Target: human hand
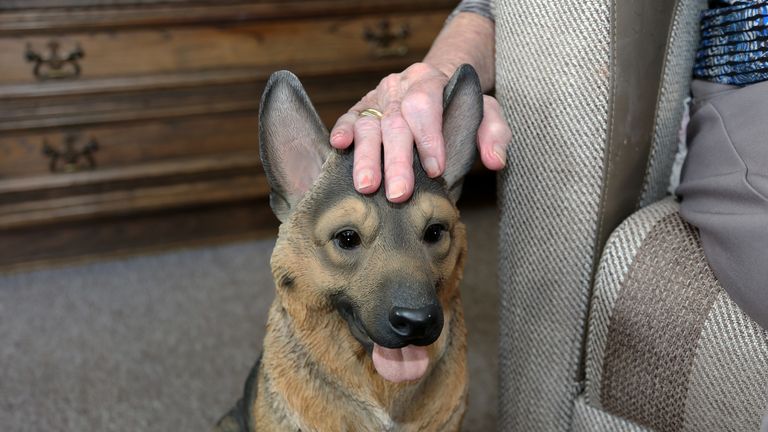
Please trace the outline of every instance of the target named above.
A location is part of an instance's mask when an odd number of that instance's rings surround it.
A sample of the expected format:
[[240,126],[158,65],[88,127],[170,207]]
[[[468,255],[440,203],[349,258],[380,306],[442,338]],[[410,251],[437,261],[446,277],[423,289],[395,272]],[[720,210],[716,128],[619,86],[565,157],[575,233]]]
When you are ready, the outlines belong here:
[[[347,148],[354,140],[355,144],[353,179],[355,187],[361,193],[373,193],[381,186],[381,145],[384,149],[384,174],[386,195],[389,200],[396,203],[405,201],[413,194],[414,180],[412,147],[415,143],[422,166],[430,177],[440,176],[445,170],[445,142],[442,134],[443,90],[449,79],[448,75],[428,63],[415,63],[400,73],[390,75],[383,79],[378,86],[338,119],[331,132],[331,145],[340,149]],[[506,161],[506,148],[511,138],[511,131],[502,114],[499,104],[493,97],[484,95],[484,115],[478,131],[477,143],[482,162],[487,168],[495,170],[502,169]],[[380,119],[359,115],[367,108],[373,108],[382,112],[384,116]]]

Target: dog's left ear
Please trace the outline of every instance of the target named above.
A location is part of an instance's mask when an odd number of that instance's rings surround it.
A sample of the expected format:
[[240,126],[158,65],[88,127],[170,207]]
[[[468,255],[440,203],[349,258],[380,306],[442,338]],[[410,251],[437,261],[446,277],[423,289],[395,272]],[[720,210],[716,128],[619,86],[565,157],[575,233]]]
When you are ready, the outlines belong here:
[[444,90],[443,134],[445,138],[446,152],[446,167],[443,176],[449,189],[450,197],[455,203],[460,196],[463,178],[469,170],[474,162],[476,151],[477,131],[483,116],[483,99],[481,85],[477,74],[472,66],[465,64],[457,69]]
[[271,75],[261,98],[259,124],[260,154],[263,167],[270,185],[270,204],[273,211],[280,221],[284,222],[292,210],[305,194],[312,186],[331,150],[328,133],[297,77],[289,71],[278,71]]

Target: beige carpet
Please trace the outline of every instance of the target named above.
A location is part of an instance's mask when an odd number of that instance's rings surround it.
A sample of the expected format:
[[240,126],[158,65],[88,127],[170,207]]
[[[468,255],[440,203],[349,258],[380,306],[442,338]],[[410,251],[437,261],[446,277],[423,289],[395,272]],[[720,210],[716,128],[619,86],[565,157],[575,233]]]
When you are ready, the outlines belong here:
[[[205,431],[236,401],[249,368],[260,350],[267,309],[274,295],[268,264],[273,241],[257,241],[189,250],[0,276],[0,431]],[[473,207],[462,211],[468,227],[470,252],[462,288],[469,332],[471,389],[469,410],[463,431],[495,431],[497,311],[496,272],[496,212],[494,207]]]

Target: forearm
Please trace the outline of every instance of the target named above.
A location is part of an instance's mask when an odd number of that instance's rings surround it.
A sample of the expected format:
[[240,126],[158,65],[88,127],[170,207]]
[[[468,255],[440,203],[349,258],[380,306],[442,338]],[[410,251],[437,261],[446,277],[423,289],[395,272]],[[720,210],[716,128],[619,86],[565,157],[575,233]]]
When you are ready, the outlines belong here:
[[424,59],[425,63],[431,64],[450,77],[461,64],[469,64],[473,66],[479,75],[483,91],[487,92],[494,87],[495,71],[495,29],[494,22],[487,18],[477,14],[463,12],[458,14],[449,21],[435,40],[430,50]]

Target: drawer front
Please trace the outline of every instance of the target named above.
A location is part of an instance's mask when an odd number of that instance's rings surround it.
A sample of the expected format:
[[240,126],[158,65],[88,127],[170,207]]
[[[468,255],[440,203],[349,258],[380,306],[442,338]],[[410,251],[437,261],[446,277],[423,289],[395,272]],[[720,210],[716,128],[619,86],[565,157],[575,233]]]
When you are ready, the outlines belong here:
[[[97,171],[182,158],[200,158],[244,152],[257,153],[259,96],[265,84],[264,80],[241,84],[138,92],[129,94],[100,94],[76,97],[27,98],[8,102],[0,107],[0,180],[19,177],[60,176],[77,171]],[[307,91],[326,125],[332,125],[338,117],[378,82],[378,74],[365,75],[341,75],[301,79]]]
[[[253,80],[249,79],[241,83],[226,83],[218,85],[202,84],[176,88],[156,88],[148,86],[132,91],[113,90],[88,94],[66,93],[62,95],[53,94],[46,96],[10,98],[0,101],[0,133],[47,128],[67,128],[101,123],[148,121],[161,118],[174,118],[205,114],[258,111],[259,97],[263,90],[268,73]],[[352,103],[374,88],[385,72],[379,71],[366,74],[338,74],[315,77],[298,74],[313,101],[317,106],[330,102],[342,102]]]
[[[256,111],[239,113],[186,117],[177,119],[73,128],[61,130],[0,135],[0,183],[5,179],[46,176],[64,176],[75,172],[108,170],[143,164],[152,164],[169,160],[214,157],[222,155],[258,153],[258,124]],[[336,118],[352,105],[353,100],[318,104],[317,109],[326,124],[332,125]]]
[[81,33],[11,36],[0,38],[0,84],[25,83],[56,80],[84,80],[234,68],[289,68],[299,71],[304,67],[331,65],[338,69],[355,68],[364,63],[402,56],[423,55],[443,24],[447,11],[434,12],[353,17],[340,17],[289,21],[253,22],[215,26],[185,26],[156,29],[147,28]]
[[89,170],[103,170],[144,163],[151,163],[176,158],[195,157],[244,151],[257,151],[256,113],[198,117],[92,127],[72,128],[64,130],[0,136],[0,179],[47,175],[64,175],[68,173]]
[[[0,135],[0,230],[92,218],[265,198],[269,190],[260,167],[258,148],[257,112],[253,111],[226,115],[212,115],[171,120],[119,124],[101,127],[86,127],[59,132],[46,132],[12,135]],[[351,101],[331,101],[318,104],[318,111],[326,123],[331,123],[350,105]],[[66,152],[78,155],[72,160],[67,160]],[[58,153],[57,159],[53,160],[53,153]]]

